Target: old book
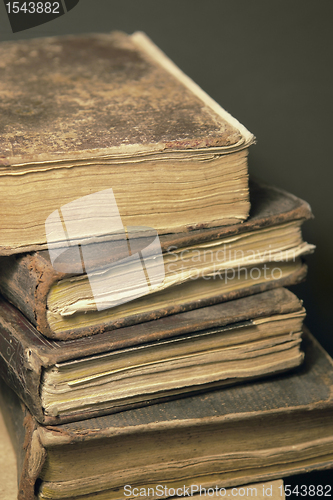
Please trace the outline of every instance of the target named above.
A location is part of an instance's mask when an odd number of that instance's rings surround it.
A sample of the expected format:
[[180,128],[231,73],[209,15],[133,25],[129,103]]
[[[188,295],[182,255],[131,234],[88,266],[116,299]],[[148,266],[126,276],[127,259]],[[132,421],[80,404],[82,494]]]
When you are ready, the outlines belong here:
[[17,500],[17,494],[18,490],[17,485],[17,466],[15,453],[6,428],[0,410],[0,496],[1,500]]
[[[301,233],[301,223],[312,216],[309,204],[288,193],[256,182],[251,182],[251,216],[244,224],[160,236],[161,252],[160,259],[154,255],[144,254],[146,269],[162,269],[163,281],[158,287],[148,287],[146,274],[138,275],[143,258],[138,259],[138,267],[130,265],[124,257],[122,245],[114,246],[111,254],[108,244],[93,245],[84,269],[90,268],[90,273],[82,273],[81,263],[66,254],[60,271],[57,263],[52,265],[49,253],[45,251],[0,258],[0,292],[25,314],[42,334],[54,339],[72,339],[142,322],[228,300],[278,286],[288,286],[305,278],[306,268],[299,257],[313,250],[313,246],[304,242]],[[131,242],[131,248],[143,249],[147,247],[146,237],[138,237]],[[103,286],[101,294],[95,292],[98,281]]]
[[104,215],[104,196],[111,189],[124,227],[146,226],[155,228],[160,234],[241,222],[247,218],[249,210],[247,167],[247,148],[253,141],[253,135],[226,112],[176,66],[141,32],[131,36],[117,32],[109,34],[79,35],[0,43],[1,72],[0,85],[1,104],[0,169],[1,208],[0,212],[1,254],[8,254],[46,247],[45,223],[51,214],[57,214],[65,205],[69,221],[76,224],[77,213],[71,203],[82,198],[86,209],[79,217],[79,237],[76,225],[75,238],[104,238],[113,226],[113,219],[108,226],[95,220]]
[[228,385],[245,380],[286,370],[299,365],[304,357],[300,349],[301,333],[305,312],[296,296],[286,289],[281,288],[244,298],[184,313],[142,324],[71,341],[48,341],[35,330],[25,317],[6,301],[0,301],[0,374],[24,401],[36,419],[45,424],[56,424],[124,410],[129,407],[146,405],[161,400],[222,385]]
[[[257,499],[284,500],[284,485],[282,480],[277,480],[264,483],[258,483],[226,489],[217,487],[212,485],[209,489],[200,488],[200,484],[193,484],[192,488],[187,491],[196,498],[201,498],[205,494],[211,498],[221,498],[221,496],[231,496],[237,500],[244,498],[251,498],[256,497]],[[1,500],[17,500],[18,493],[16,456],[7,430],[2,416],[0,407],[0,490]],[[140,492],[128,485],[125,492],[125,497],[129,498],[134,495],[138,496]],[[167,492],[171,498],[174,498],[173,494],[175,493],[175,498],[179,498],[181,491],[175,492],[171,489]],[[144,495],[152,498],[151,490]],[[145,491],[141,491],[141,499]],[[184,486],[182,489],[184,494]],[[184,496],[186,496],[186,488]]]
[[[284,485],[282,480],[276,480],[265,483],[259,483],[226,489],[213,486],[208,489],[200,488],[200,484],[195,484],[188,490],[191,496],[198,498],[203,497],[206,490],[206,495],[210,498],[221,498],[221,496],[231,496],[237,500],[244,498],[251,498],[255,497],[258,499],[285,500],[284,491]],[[2,416],[0,407],[0,490],[1,500],[17,500],[18,493],[16,456],[7,430]],[[129,498],[135,494],[140,492],[128,485],[125,497]],[[168,492],[171,498],[174,498],[172,488]],[[152,491],[148,491],[145,496],[152,497]],[[179,498],[180,490],[175,493],[175,498]],[[141,490],[141,499],[144,493]]]
[[[125,485],[146,489],[160,483],[175,488],[199,484],[203,487],[228,487],[256,482],[265,482],[292,474],[333,467],[333,361],[310,335],[305,338],[305,363],[295,372],[256,382],[222,389],[143,408],[92,419],[55,426],[40,426],[13,394],[6,395],[8,390],[3,383],[1,387],[5,400],[2,405],[10,432],[17,444],[18,462],[23,464],[19,478],[21,499],[32,500],[36,494],[37,499],[106,500],[123,499]],[[22,433],[15,432],[14,426],[22,428]],[[26,445],[22,449],[23,438]]]

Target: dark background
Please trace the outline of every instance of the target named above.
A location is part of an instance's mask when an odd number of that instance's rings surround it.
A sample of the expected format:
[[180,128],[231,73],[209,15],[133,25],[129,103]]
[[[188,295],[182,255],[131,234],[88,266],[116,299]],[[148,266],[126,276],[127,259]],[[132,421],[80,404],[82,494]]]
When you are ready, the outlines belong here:
[[[332,313],[333,306],[331,253],[333,248],[332,219],[333,178],[331,164],[332,144],[333,6],[332,0],[251,0],[80,0],[79,4],[64,16],[41,26],[12,34],[4,5],[0,2],[0,41],[63,34],[119,30],[131,33],[137,30],[145,31],[160,48],[210,95],[257,136],[257,145],[250,147],[250,173],[289,191],[311,203],[315,218],[304,225],[304,239],[317,245],[316,253],[308,258],[309,273],[307,282],[292,288],[303,301],[308,312],[307,324],[333,356]],[[317,476],[317,481],[326,484],[329,476]],[[301,484],[296,477],[293,484]]]

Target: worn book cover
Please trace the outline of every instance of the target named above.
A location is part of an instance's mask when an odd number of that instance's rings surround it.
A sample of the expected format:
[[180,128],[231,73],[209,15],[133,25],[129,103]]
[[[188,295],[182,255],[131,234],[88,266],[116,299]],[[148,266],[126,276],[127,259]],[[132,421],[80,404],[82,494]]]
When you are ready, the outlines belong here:
[[[247,148],[253,141],[253,135],[223,109],[178,68],[142,32],[131,35],[117,32],[109,34],[94,34],[44,38],[0,43],[0,131],[0,187],[2,194],[0,205],[1,255],[46,248],[45,221],[64,207],[70,208],[69,222],[80,227],[80,238],[104,238],[109,235],[104,224],[90,224],[92,217],[98,218],[105,207],[103,196],[92,196],[110,190],[124,227],[146,226],[155,228],[160,234],[241,222],[247,218],[249,210],[247,163]],[[78,221],[72,203],[82,199],[86,209]],[[88,210],[85,196],[92,203]]]
[[[18,492],[17,479],[17,473],[16,456],[6,427],[2,416],[0,407],[0,490],[1,500],[16,500]],[[268,496],[272,500],[285,500],[283,479],[267,482],[265,483],[258,483],[247,485],[243,485],[238,488],[224,490],[224,488],[220,489],[212,486],[210,490],[206,489],[206,493],[211,498],[221,498],[222,495],[227,496],[231,496],[237,500],[244,498],[253,498],[254,495],[257,499],[267,500]],[[200,485],[193,485],[193,489],[189,489],[189,493],[195,497],[193,498],[198,498],[200,494]],[[125,491],[127,495],[139,493],[135,488],[132,492],[132,488],[128,486]],[[177,495],[169,498],[179,498],[180,490],[176,494]],[[168,494],[173,495],[173,489]],[[151,491],[145,493],[150,496]],[[143,491],[141,491],[141,496],[143,495]],[[203,488],[201,493],[204,494]]]
[[333,367],[332,360],[311,336],[306,335],[304,340],[305,363],[295,371],[269,379],[223,389],[107,416],[55,426],[40,426],[13,394],[9,395],[4,385],[0,386],[5,400],[1,405],[18,454],[19,472],[19,498],[23,500],[42,499],[120,499],[124,497],[124,486],[146,488],[165,483],[170,489],[200,483],[204,487],[216,486],[225,487],[270,480],[285,476],[333,466]]
[[[259,292],[276,286],[288,286],[303,279],[306,273],[306,267],[300,260],[300,256],[312,251],[314,247],[303,241],[300,227],[303,221],[313,216],[307,203],[284,191],[255,182],[251,182],[251,215],[246,223],[219,228],[195,230],[189,233],[168,234],[160,236],[161,256],[143,254],[147,247],[146,238],[139,234],[131,243],[131,249],[143,258],[138,259],[138,267],[123,265],[124,247],[121,240],[112,245],[112,253],[108,244],[92,245],[92,251],[86,254],[85,269],[91,269],[90,274],[82,272],[81,261],[76,261],[70,252],[65,252],[61,267],[51,262],[49,251],[0,258],[0,292],[11,302],[22,311],[44,336],[66,340],[148,321],[169,315]],[[147,269],[156,269],[156,261],[164,275],[157,287],[147,287],[146,276],[137,277],[136,271],[140,269],[143,259]],[[93,293],[92,278],[107,282],[100,295]],[[118,304],[117,300],[127,294],[126,299]],[[98,298],[104,301],[100,310]]]
[[141,406],[222,385],[227,385],[293,368],[302,362],[303,354],[300,349],[301,333],[305,312],[296,296],[286,289],[280,288],[259,294],[129,327],[71,341],[50,341],[41,336],[27,319],[5,300],[0,300],[0,375],[20,396],[36,419],[45,424],[54,424],[91,417],[97,415],[118,412],[130,407]]

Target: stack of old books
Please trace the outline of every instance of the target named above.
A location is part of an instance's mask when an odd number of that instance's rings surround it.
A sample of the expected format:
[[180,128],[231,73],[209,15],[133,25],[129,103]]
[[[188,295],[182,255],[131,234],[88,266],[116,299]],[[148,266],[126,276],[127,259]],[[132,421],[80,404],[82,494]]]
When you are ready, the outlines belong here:
[[223,488],[333,465],[332,387],[333,367],[331,360],[308,333],[301,348],[301,334],[305,311],[296,296],[284,288],[305,278],[306,267],[301,257],[314,249],[302,240],[301,224],[312,215],[308,204],[285,192],[248,179],[247,151],[254,137],[178,69],[145,35],[115,33],[3,43],[0,48],[1,69],[0,92],[2,104],[0,147],[1,225],[0,234],[0,373],[2,377],[2,408],[18,456],[19,498],[97,500],[142,497],[167,497],[181,487]]

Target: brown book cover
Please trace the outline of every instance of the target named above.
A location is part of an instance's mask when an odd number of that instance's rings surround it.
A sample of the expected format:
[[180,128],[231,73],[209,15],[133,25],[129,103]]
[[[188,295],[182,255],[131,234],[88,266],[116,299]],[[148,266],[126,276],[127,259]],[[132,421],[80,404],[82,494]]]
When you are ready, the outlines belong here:
[[[200,391],[208,387],[230,384],[292,368],[302,362],[303,356],[300,350],[300,333],[304,316],[302,305],[295,295],[282,287],[259,294],[171,316],[146,323],[69,341],[54,341],[46,339],[35,329],[23,315],[3,298],[0,303],[0,375],[25,403],[39,422],[46,424],[89,418],[96,415],[120,411],[127,407],[143,406],[188,392]],[[79,376],[70,379],[67,383],[72,385],[67,397],[76,401],[80,397],[82,404],[59,411],[55,414],[44,398],[48,378],[56,368],[62,366],[72,370],[78,369]],[[134,379],[136,365],[142,371],[146,365],[149,371],[145,390],[141,389],[136,400],[130,395],[116,400],[114,393],[117,389],[114,382],[107,391],[105,375],[114,371],[116,376],[120,369],[117,364],[121,355],[124,360],[123,375],[119,382],[122,393]],[[102,405],[88,399],[95,396],[98,386],[89,386],[85,395],[79,396],[74,391],[73,380],[79,379],[78,386],[82,390],[84,380],[89,377],[87,384],[96,381],[91,372],[87,372],[87,365],[95,361],[98,366],[97,373],[104,385]],[[158,379],[170,377],[175,369],[174,380],[163,389]],[[189,359],[189,370],[184,373],[171,363],[176,359],[184,367]],[[200,376],[196,377],[193,372],[193,362],[197,366],[202,365]],[[294,316],[293,322],[274,330],[274,325],[287,321]],[[260,328],[260,322],[271,322],[267,333]],[[110,356],[109,364],[105,368],[106,356]],[[210,352],[216,353],[217,358],[212,358]],[[54,394],[55,384],[54,380],[51,389]],[[213,343],[215,338],[222,338],[217,342]]]
[[[63,316],[61,330],[55,332],[49,323],[50,305],[47,305],[49,293],[52,286],[71,276],[53,269],[47,250],[33,253],[0,258],[0,290],[3,295],[27,316],[41,333],[51,338],[67,340],[152,320],[188,310],[194,309],[259,292],[278,286],[288,286],[304,279],[307,267],[299,262],[292,266],[288,265],[285,274],[270,275],[260,282],[256,278],[242,283],[229,290],[221,279],[201,280],[188,279],[187,283],[173,287],[176,299],[171,292],[163,301],[163,292],[155,292],[148,295],[149,303],[142,309],[142,299],[134,300],[131,304],[131,310],[123,312],[122,306],[109,309],[110,313],[106,318],[103,311],[94,315],[94,320],[86,327],[83,322],[90,318],[90,311],[78,312],[69,316]],[[294,221],[303,221],[312,217],[311,210],[306,202],[284,191],[255,182],[251,182],[251,215],[246,223],[220,228],[195,230],[191,232],[166,235],[161,235],[160,240],[163,256],[169,256],[171,251],[186,251],[190,247],[198,247],[211,243],[224,241],[228,243],[228,239],[244,235],[250,235],[268,228],[277,228]],[[121,249],[117,252],[117,247],[113,246],[114,252],[110,254],[108,245],[105,252],[101,243],[101,249],[93,249],[92,258],[104,259],[104,263],[112,263],[122,258]],[[264,257],[260,259],[260,263],[270,261],[268,240]],[[76,263],[68,261],[72,271],[76,271]],[[304,253],[314,248],[304,244]],[[144,247],[143,238],[138,238],[140,248]],[[195,287],[200,287],[199,292],[195,296]],[[99,261],[91,263],[98,267]]]
[[[252,134],[224,110],[177,67],[142,32],[131,35],[117,32],[106,34],[77,35],[0,43],[1,77],[0,82],[1,106],[0,129],[0,187],[2,194],[0,217],[1,242],[0,251],[1,255],[46,248],[45,222],[51,214],[74,200],[109,189],[113,189],[123,226],[152,226],[160,233],[183,231],[195,227],[209,227],[240,222],[247,218],[249,209],[247,162],[247,149],[254,139]],[[91,214],[85,214],[84,227]],[[103,230],[97,237],[107,234]],[[6,224],[1,223],[5,216]]]
[[[280,477],[333,467],[333,400],[333,361],[309,333],[304,337],[305,361],[295,372],[256,382],[232,387],[120,413],[56,426],[40,426],[13,394],[2,384],[2,407],[11,435],[16,437],[19,463],[24,465],[19,474],[19,500],[32,500],[46,497],[52,499],[98,498],[123,499],[125,485],[142,488],[164,483],[170,489],[199,483],[203,487],[227,487],[258,482],[266,482]],[[15,429],[24,426],[25,433],[18,434]]]

